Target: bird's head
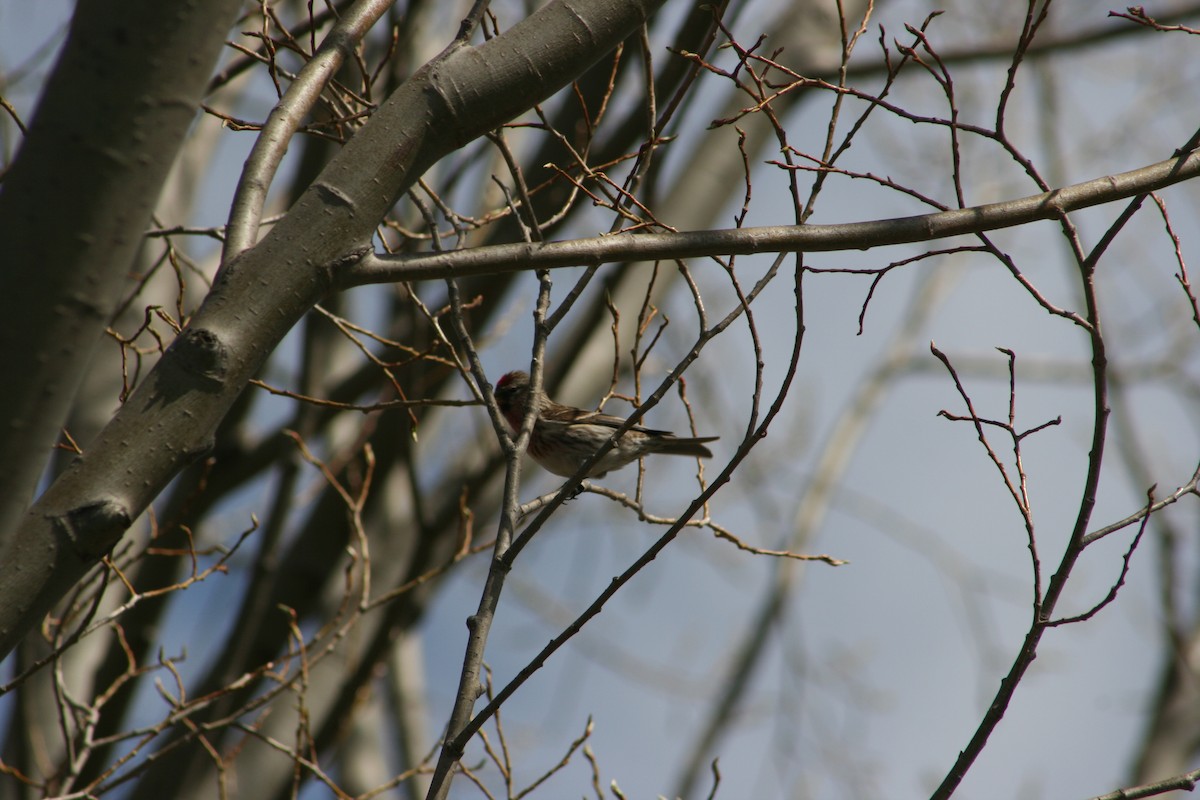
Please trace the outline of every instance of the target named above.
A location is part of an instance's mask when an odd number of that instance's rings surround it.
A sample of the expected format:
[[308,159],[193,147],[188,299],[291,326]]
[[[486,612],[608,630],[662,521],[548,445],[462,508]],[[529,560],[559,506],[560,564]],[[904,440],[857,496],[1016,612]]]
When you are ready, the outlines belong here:
[[506,373],[495,383],[494,392],[500,410],[508,417],[516,416],[518,420],[523,416],[528,394],[530,382],[527,373],[518,370]]

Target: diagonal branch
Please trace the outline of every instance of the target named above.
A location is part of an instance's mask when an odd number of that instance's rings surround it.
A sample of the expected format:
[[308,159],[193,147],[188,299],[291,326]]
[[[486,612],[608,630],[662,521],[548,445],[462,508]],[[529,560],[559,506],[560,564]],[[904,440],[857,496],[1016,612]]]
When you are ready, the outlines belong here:
[[319,98],[325,87],[375,22],[393,5],[392,0],[358,0],[340,18],[311,59],[307,61],[280,101],[270,113],[240,175],[227,226],[223,260],[227,261],[254,245],[268,191],[275,173],[288,149],[289,142]]
[[39,481],[103,331],[117,309],[144,230],[150,225],[154,205],[193,120],[202,93],[241,1],[211,0],[180,5],[150,0],[115,4],[83,3],[76,6],[67,37],[0,194],[0,317],[3,321],[0,372],[21,378],[0,395],[0,462],[5,465],[5,488],[0,497],[0,548],[8,545]]
[[404,82],[328,165],[265,239],[230,262],[189,324],[85,454],[47,490],[26,515],[10,546],[0,554],[0,658],[110,549],[180,470],[211,446],[215,429],[284,336],[333,286],[332,277],[366,253],[378,222],[431,165],[456,149],[504,123],[558,91],[641,26],[663,0],[557,0],[483,45],[451,47]]

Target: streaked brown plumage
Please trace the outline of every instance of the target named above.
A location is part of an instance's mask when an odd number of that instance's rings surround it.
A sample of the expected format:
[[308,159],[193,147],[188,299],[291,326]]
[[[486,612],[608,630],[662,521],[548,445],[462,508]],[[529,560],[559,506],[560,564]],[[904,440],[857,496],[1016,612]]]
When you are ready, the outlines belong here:
[[[557,475],[569,477],[624,423],[626,419],[559,404],[542,392],[534,399],[537,415],[527,451],[532,458],[544,468]],[[680,438],[667,431],[655,430],[636,425],[618,439],[614,445],[588,473],[588,477],[602,477],[609,471],[622,467],[643,456],[656,453],[708,458],[713,455],[705,443],[714,441],[719,437]],[[520,429],[530,397],[530,378],[524,371],[513,371],[502,376],[496,383],[495,394],[499,408],[514,433]]]

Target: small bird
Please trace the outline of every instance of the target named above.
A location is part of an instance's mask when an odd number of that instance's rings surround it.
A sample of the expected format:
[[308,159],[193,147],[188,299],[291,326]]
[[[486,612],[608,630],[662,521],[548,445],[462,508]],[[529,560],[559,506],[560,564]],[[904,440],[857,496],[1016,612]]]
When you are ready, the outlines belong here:
[[[543,468],[559,476],[570,477],[626,420],[622,418],[560,404],[552,400],[542,391],[535,396],[536,418],[527,449],[528,454]],[[648,454],[659,453],[708,458],[713,455],[705,443],[714,441],[720,437],[680,438],[667,431],[655,430],[635,425],[623,434],[612,447],[588,472],[587,477],[602,478],[608,471],[620,468]],[[498,406],[510,428],[516,433],[522,424],[530,398],[530,378],[524,371],[511,371],[497,381],[494,391]]]

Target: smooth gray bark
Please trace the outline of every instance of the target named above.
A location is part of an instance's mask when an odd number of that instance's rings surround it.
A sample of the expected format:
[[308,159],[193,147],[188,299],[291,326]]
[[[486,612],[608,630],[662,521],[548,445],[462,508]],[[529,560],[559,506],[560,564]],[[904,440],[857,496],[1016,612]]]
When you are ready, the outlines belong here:
[[[0,463],[5,463],[5,488],[0,494],[0,546],[11,542],[20,513],[29,505],[95,348],[113,314],[162,187],[193,118],[228,31],[241,4],[240,0],[208,0],[180,3],[140,0],[116,3],[82,0],[75,10],[69,34],[14,163],[0,187],[0,320],[0,369],[10,382],[0,397],[0,418],[6,422],[0,440]],[[45,573],[44,558],[40,569],[30,565],[21,575],[20,586],[2,588],[25,591]]]

